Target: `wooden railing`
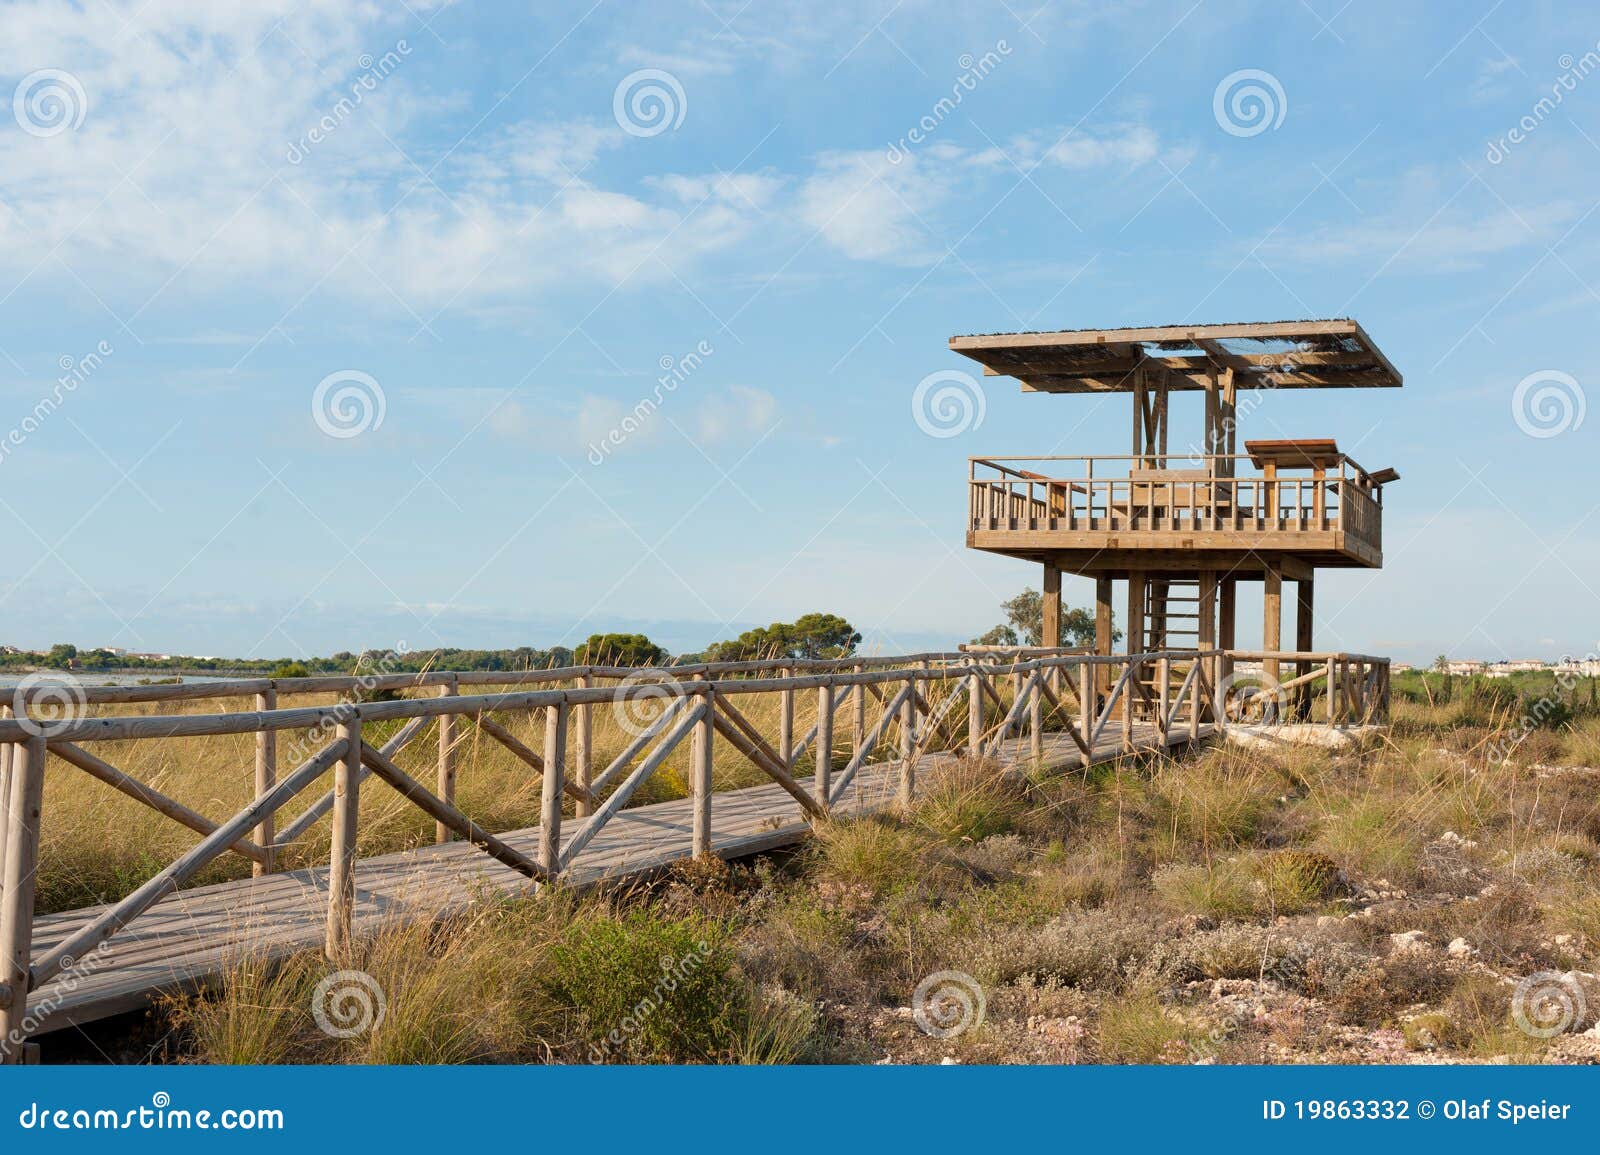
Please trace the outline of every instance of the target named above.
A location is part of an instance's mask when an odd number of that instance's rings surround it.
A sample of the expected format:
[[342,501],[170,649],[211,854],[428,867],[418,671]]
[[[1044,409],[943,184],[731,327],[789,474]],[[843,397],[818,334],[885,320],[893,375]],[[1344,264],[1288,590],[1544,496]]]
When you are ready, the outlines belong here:
[[1281,469],[1267,475],[1237,476],[1250,465],[1250,458],[1219,455],[1193,459],[1165,458],[1161,468],[1150,468],[1150,458],[1116,457],[969,458],[969,530],[1045,530],[1063,532],[1241,533],[1283,535],[1338,530],[1376,549],[1382,548],[1381,490],[1355,462],[1343,456],[1329,469]]
[[[15,1062],[28,993],[57,977],[225,854],[241,855],[261,874],[276,870],[279,855],[331,814],[325,950],[337,959],[350,948],[362,783],[374,775],[435,821],[437,840],[462,839],[536,884],[558,884],[582,851],[682,743],[690,743],[691,854],[711,853],[712,769],[719,740],[790,794],[809,819],[825,818],[869,763],[888,761],[899,805],[912,804],[919,757],[940,750],[1023,762],[1041,759],[1048,733],[1062,734],[1088,759],[1136,751],[1135,726],[1153,727],[1158,746],[1197,739],[1205,726],[1224,727],[1240,713],[1229,703],[1230,667],[1256,657],[1319,664],[1313,673],[1332,686],[1329,721],[1380,718],[1387,708],[1387,661],[1348,655],[1255,655],[1220,651],[1098,655],[1068,649],[980,650],[901,657],[771,661],[637,669],[590,666],[531,672],[440,672],[76,688],[81,710],[47,722],[30,716],[34,698],[23,692],[17,718],[0,720],[0,799],[9,800],[0,834],[0,946],[7,967],[0,980],[1,1057]],[[38,866],[46,765],[51,755],[201,835],[201,841],[42,955],[33,954],[34,880]],[[254,799],[233,815],[216,822],[89,751],[94,742],[169,739],[255,734]],[[457,752],[467,725],[509,749],[541,783],[537,850],[528,855],[484,828],[456,805]],[[649,721],[628,727],[633,740],[597,774],[593,765],[592,710],[634,711],[648,701],[660,708]],[[91,707],[230,698],[254,697],[255,711],[167,715],[97,712]],[[427,785],[395,760],[435,724],[438,745],[434,781]],[[533,750],[496,718],[543,715],[543,749]],[[278,770],[279,738],[292,731],[318,735],[286,774]],[[777,734],[764,733],[745,706],[759,694],[776,698]],[[814,695],[815,723],[795,738],[796,698]],[[284,706],[286,696],[345,694],[333,705]],[[379,692],[430,691],[432,696],[358,701]],[[279,815],[303,796],[314,799],[279,828]],[[519,683],[535,687],[465,694],[465,689]],[[563,843],[567,809],[583,824]],[[379,745],[375,728],[396,721],[400,728]]]

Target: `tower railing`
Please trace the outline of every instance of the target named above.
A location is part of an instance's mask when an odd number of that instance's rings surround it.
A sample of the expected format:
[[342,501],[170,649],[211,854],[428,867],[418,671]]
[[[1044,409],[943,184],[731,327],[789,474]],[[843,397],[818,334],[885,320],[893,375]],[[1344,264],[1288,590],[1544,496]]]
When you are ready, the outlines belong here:
[[969,531],[1045,531],[1065,533],[1232,534],[1281,539],[1280,544],[1291,548],[1296,535],[1340,533],[1375,550],[1382,549],[1382,489],[1359,464],[1343,454],[1320,467],[1256,469],[1247,455],[1153,456],[1110,456],[969,458]]

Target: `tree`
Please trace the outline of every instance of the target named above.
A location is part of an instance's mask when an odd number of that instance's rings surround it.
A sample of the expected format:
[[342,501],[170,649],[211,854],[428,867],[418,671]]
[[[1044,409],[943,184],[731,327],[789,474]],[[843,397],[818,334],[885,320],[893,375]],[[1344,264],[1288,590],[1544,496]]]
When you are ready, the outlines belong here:
[[579,665],[648,666],[664,664],[669,657],[667,651],[642,634],[610,634],[592,634],[573,654],[573,661]]
[[45,656],[45,665],[52,668],[63,669],[70,667],[78,655],[77,647],[71,644],[61,643],[53,646]]
[[[1094,614],[1085,608],[1062,607],[1059,638],[1053,642],[1043,642],[1043,598],[1040,592],[1030,588],[1001,603],[1008,624],[998,625],[976,640],[974,644],[1040,646],[1091,646],[1095,645],[1096,625]],[[1112,641],[1120,641],[1123,635],[1116,627],[1113,618]]]
[[985,633],[973,639],[971,644],[983,646],[1014,646],[1018,644],[1018,638],[1016,632],[1011,626],[1002,624],[993,627]]
[[862,635],[854,629],[850,623],[838,615],[819,613],[809,613],[800,617],[788,630],[788,656],[800,658],[837,658],[850,655],[862,639]]
[[833,614],[807,613],[792,623],[775,622],[768,626],[751,629],[731,640],[715,643],[704,652],[706,662],[746,661],[783,658],[807,659],[844,657],[852,653],[862,637],[847,620]]

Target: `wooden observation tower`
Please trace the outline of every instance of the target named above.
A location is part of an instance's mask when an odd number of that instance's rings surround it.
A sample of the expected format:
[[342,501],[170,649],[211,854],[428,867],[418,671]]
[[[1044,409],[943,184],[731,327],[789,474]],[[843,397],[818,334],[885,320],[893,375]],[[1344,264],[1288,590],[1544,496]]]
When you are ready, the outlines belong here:
[[[1396,470],[1367,471],[1341,452],[1333,438],[1244,440],[1241,453],[1238,431],[1268,390],[1400,387],[1401,375],[1353,319],[955,336],[949,347],[983,365],[986,375],[1017,377],[1026,393],[1132,395],[1132,444],[1127,456],[971,458],[967,546],[1038,562],[1043,566],[1044,644],[1059,641],[1061,573],[1079,574],[1096,581],[1096,651],[1112,653],[1113,582],[1124,582],[1126,652],[1233,650],[1238,582],[1264,583],[1262,679],[1277,683],[1283,658],[1282,582],[1296,582],[1295,652],[1312,650],[1315,573],[1318,568],[1380,568],[1382,563],[1382,491]],[[1173,394],[1198,394],[1193,432],[1173,433],[1169,418]],[[1296,713],[1309,709],[1308,694],[1296,696]]]

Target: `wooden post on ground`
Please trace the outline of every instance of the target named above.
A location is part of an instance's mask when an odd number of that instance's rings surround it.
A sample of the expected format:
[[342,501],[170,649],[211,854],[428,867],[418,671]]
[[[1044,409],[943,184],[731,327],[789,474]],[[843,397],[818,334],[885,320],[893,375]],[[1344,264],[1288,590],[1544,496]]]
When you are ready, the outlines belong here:
[[40,827],[47,753],[45,737],[37,736],[11,746],[9,790],[4,817],[7,832],[3,868],[3,898],[0,902],[0,962],[4,963],[3,981],[10,992],[8,1004],[0,1015],[0,1064],[22,1064],[26,1055],[23,1025],[27,1015]]
[[915,763],[916,755],[915,732],[917,685],[915,677],[911,675],[908,679],[909,692],[905,696],[901,708],[900,769],[898,799],[902,808],[909,809],[912,804],[915,786]]
[[[851,746],[853,755],[860,750],[866,731],[865,719],[866,715],[865,688],[863,684],[857,683],[853,689],[851,697],[852,733]],[[858,675],[864,671],[864,667],[857,662],[852,671]]]
[[1041,645],[1048,647],[1058,647],[1061,643],[1061,570],[1047,561],[1043,566],[1042,628]]
[[[1145,651],[1146,637],[1147,575],[1141,572],[1130,573],[1127,584],[1127,601],[1125,651],[1130,657]],[[1130,661],[1130,676],[1124,691],[1125,712],[1130,722],[1141,704],[1138,700],[1135,684],[1140,671],[1134,670]],[[1131,743],[1131,728],[1127,735]]]
[[[255,751],[254,784],[255,796],[259,798],[276,784],[276,731],[263,729],[255,733]],[[252,862],[252,875],[257,878],[272,872],[275,867],[275,818],[269,813],[254,830],[253,838],[265,852],[266,862]],[[254,696],[257,713],[277,709],[276,689],[269,689]]]
[[[574,712],[573,717],[574,776],[576,784],[587,791],[591,783],[593,774],[592,729],[592,704],[581,703],[572,707]],[[587,818],[593,814],[593,803],[581,799],[575,802],[575,818]],[[578,679],[578,687],[586,689],[594,685],[593,675],[585,674]]]
[[[1113,593],[1112,580],[1108,577],[1096,578],[1096,616],[1095,653],[1102,656],[1110,656],[1113,652]],[[1094,696],[1109,692],[1111,669],[1110,664],[1095,664],[1094,669],[1096,674]]]
[[982,676],[975,662],[968,677],[968,755],[973,758],[980,757],[982,750],[982,734],[984,726],[984,697]]
[[[785,769],[792,772],[793,766],[794,732],[794,691],[789,689],[780,691],[780,709],[778,750],[779,760]],[[794,673],[793,667],[782,670],[783,677],[792,677]]]
[[1157,660],[1157,681],[1158,685],[1157,706],[1157,736],[1163,748],[1168,744],[1168,713],[1170,701],[1170,680],[1171,674],[1170,657],[1164,656]]
[[1045,671],[1036,672],[1029,704],[1030,750],[1031,759],[1036,767],[1043,762],[1043,713],[1042,706],[1044,695],[1041,687],[1045,679]]
[[[1282,580],[1281,571],[1269,560],[1265,563],[1264,580],[1263,637],[1263,649],[1270,653],[1281,651],[1282,647]],[[1262,672],[1268,692],[1275,693],[1281,680],[1281,668],[1279,658],[1269,656],[1262,661]]]
[[1093,745],[1093,731],[1098,715],[1095,689],[1099,679],[1096,671],[1097,663],[1085,661],[1080,668],[1079,693],[1080,691],[1079,714],[1080,735],[1092,754],[1084,757],[1084,768],[1087,769],[1092,757]]
[[565,783],[567,740],[567,726],[569,719],[569,705],[564,701],[546,708],[543,776],[541,784],[541,812],[538,863],[553,883],[559,870],[562,817],[562,799]]
[[1131,753],[1133,749],[1133,702],[1136,692],[1135,688],[1139,675],[1139,663],[1137,658],[1129,656],[1127,667],[1127,679],[1123,682],[1121,708],[1122,734],[1122,749],[1124,753]]
[[[437,796],[451,807],[455,804],[456,782],[456,757],[454,748],[457,723],[456,715],[442,713],[438,720],[438,742],[436,776]],[[455,835],[443,822],[436,822],[435,839],[438,844],[449,842]],[[457,679],[453,676],[438,691],[440,697],[457,696],[459,689]]]
[[346,957],[350,946],[355,890],[355,870],[359,816],[359,790],[362,768],[361,756],[362,724],[360,715],[353,713],[338,724],[337,737],[345,743],[344,753],[335,766],[334,799],[328,881],[329,892],[325,939],[325,955],[336,962]]
[[[1218,588],[1218,648],[1228,652],[1236,647],[1237,582],[1230,577],[1220,581]],[[1218,673],[1215,685],[1220,686],[1223,681],[1231,677],[1233,670],[1233,659],[1225,653],[1218,664]]]
[[[11,790],[14,755],[18,748],[17,743],[0,743],[0,902],[4,902],[4,871],[10,827],[11,799]],[[0,718],[10,718],[13,712],[9,706],[0,706]],[[4,944],[0,941],[0,950],[4,950]]]
[[817,689],[817,728],[815,738],[815,769],[813,781],[813,793],[819,805],[827,810],[831,793],[833,726],[833,686],[824,684]]
[[[1218,603],[1218,576],[1216,572],[1207,570],[1199,574],[1197,649],[1203,652],[1217,649]],[[1221,663],[1216,656],[1196,659],[1202,671],[1209,674],[1207,681],[1214,685],[1221,679]],[[1195,701],[1199,699],[1198,689],[1199,679],[1197,675]],[[1191,732],[1191,739],[1198,735]]]
[[1188,738],[1191,744],[1198,742],[1200,722],[1205,710],[1206,703],[1202,700],[1208,681],[1204,675],[1208,668],[1214,671],[1216,667],[1216,662],[1207,663],[1197,658],[1189,693]]
[[[1297,597],[1296,650],[1303,654],[1313,650],[1313,617],[1314,583],[1310,576],[1297,581]],[[1309,718],[1312,699],[1312,686],[1307,683],[1296,688],[1295,715],[1296,720],[1303,721]],[[1311,661],[1302,658],[1295,665],[1296,677],[1311,673]]]
[[1338,710],[1337,666],[1334,660],[1331,658],[1326,661],[1324,677],[1327,697],[1326,714],[1327,723],[1331,726],[1336,722]]
[[692,855],[697,858],[711,854],[713,849],[711,820],[712,812],[714,753],[714,721],[715,699],[714,691],[708,690],[701,698],[705,715],[693,730],[691,758],[692,838]]

